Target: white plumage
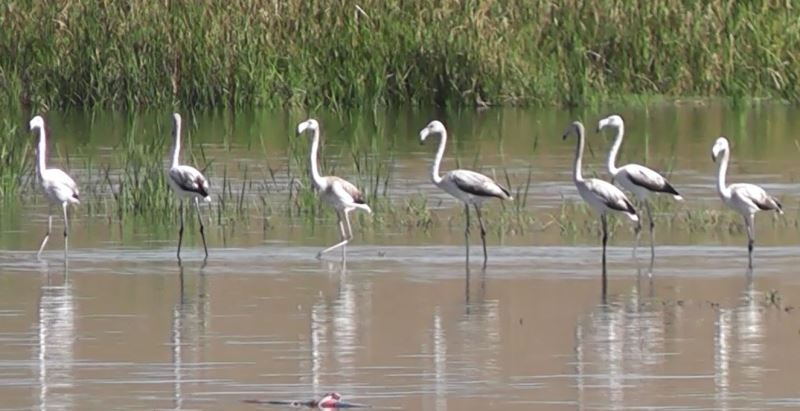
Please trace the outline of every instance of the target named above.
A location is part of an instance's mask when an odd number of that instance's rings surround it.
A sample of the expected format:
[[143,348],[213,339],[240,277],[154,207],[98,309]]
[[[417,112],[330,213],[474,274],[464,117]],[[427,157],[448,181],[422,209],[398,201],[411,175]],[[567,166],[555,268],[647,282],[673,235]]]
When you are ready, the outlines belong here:
[[435,185],[464,203],[466,218],[466,228],[465,233],[467,244],[467,252],[469,245],[469,206],[472,205],[475,209],[480,226],[485,265],[488,259],[485,237],[486,232],[482,220],[480,207],[483,201],[490,198],[498,198],[504,200],[513,200],[508,190],[498,184],[492,179],[482,174],[469,170],[460,169],[452,170],[440,177],[439,170],[447,141],[447,132],[442,122],[433,120],[420,133],[420,142],[423,143],[429,135],[436,134],[440,135],[440,141],[437,153],[432,168],[432,180]]
[[[724,137],[719,137],[712,148],[712,160],[718,163],[718,169],[717,190],[720,197],[725,204],[742,215],[747,233],[748,239],[748,256],[749,266],[752,267],[752,256],[755,239],[754,226],[754,216],[755,212],[773,210],[783,215],[782,205],[776,198],[771,196],[762,188],[757,185],[742,183],[726,185],[726,175],[730,154],[730,148],[728,140]],[[722,154],[722,160],[718,159]]]
[[177,251],[177,257],[180,261],[180,254],[184,229],[184,220],[183,199],[187,199],[193,200],[197,214],[206,258],[208,257],[208,253],[204,231],[204,226],[199,207],[199,200],[202,199],[206,202],[212,202],[209,193],[209,183],[202,173],[193,167],[179,164],[180,148],[180,137],[182,122],[181,114],[173,113],[173,134],[174,142],[172,162],[170,167],[167,172],[167,180],[170,187],[175,193],[179,199],[179,208],[180,220],[179,239]]
[[346,246],[353,236],[348,213],[358,208],[371,214],[372,210],[366,203],[362,194],[353,184],[339,177],[333,176],[321,176],[318,169],[317,156],[319,144],[320,129],[318,121],[314,119],[309,119],[298,124],[297,133],[299,135],[307,131],[311,131],[313,136],[309,159],[309,167],[312,183],[322,199],[334,209],[337,215],[341,238],[341,241],[319,252],[316,258],[321,258],[323,254],[338,248],[342,246],[342,258],[346,257]]
[[[648,199],[650,193],[663,193],[672,195],[677,200],[683,200],[682,196],[670,185],[666,178],[650,168],[637,164],[628,164],[617,168],[615,163],[624,135],[624,120],[618,115],[612,115],[601,120],[598,125],[597,132],[607,127],[616,128],[617,132],[614,142],[608,156],[607,164],[608,170],[612,177],[612,181],[618,184],[628,191],[632,193],[643,203],[648,213],[651,242],[651,252],[654,257],[654,224],[652,212]],[[636,235],[636,245],[633,252],[638,246],[641,229],[637,224]]]
[[635,209],[624,193],[614,185],[602,180],[592,178],[584,179],[582,175],[582,158],[585,141],[585,130],[583,124],[575,120],[564,133],[562,138],[566,139],[573,131],[577,136],[578,140],[576,147],[573,174],[573,179],[580,195],[587,204],[600,214],[603,234],[602,240],[603,248],[603,254],[602,259],[604,268],[606,261],[606,249],[608,236],[606,215],[610,212],[620,212],[638,225],[639,219]]
[[48,226],[47,231],[41,243],[36,257],[39,258],[45,246],[48,241],[52,226],[52,204],[61,204],[63,212],[64,224],[65,258],[68,250],[68,227],[67,208],[69,204],[80,204],[79,191],[76,184],[72,178],[60,169],[46,167],[46,133],[44,119],[40,116],[36,116],[29,122],[30,130],[35,133],[38,132],[39,136],[37,159],[37,163],[38,173],[41,181],[43,192],[45,196],[51,204],[48,214]]

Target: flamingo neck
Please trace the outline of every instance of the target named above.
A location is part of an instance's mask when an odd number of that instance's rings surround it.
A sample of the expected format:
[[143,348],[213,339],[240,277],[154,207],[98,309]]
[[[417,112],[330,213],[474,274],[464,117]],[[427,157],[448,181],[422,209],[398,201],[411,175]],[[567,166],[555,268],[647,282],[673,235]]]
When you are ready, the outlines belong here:
[[181,127],[180,123],[175,125],[174,136],[174,144],[172,164],[173,168],[179,166],[180,144],[180,139]]
[[580,127],[577,131],[578,141],[576,145],[575,158],[574,163],[573,178],[575,182],[583,182],[584,180],[582,176],[582,157],[584,148],[585,132]]
[[613,144],[608,156],[607,165],[609,172],[614,177],[619,171],[615,164],[618,153],[621,146],[624,135],[624,125],[620,125],[617,129],[617,133]]
[[721,196],[725,198],[730,198],[731,194],[730,190],[726,184],[726,175],[728,166],[729,158],[729,151],[727,148],[723,153],[722,158],[719,164],[717,186],[718,192]]
[[38,163],[39,173],[41,177],[44,177],[44,173],[46,169],[46,136],[44,128],[39,128],[39,133],[38,154],[37,152],[38,158]]
[[319,146],[319,130],[318,128],[314,130],[313,138],[310,151],[309,166],[311,176],[314,184],[318,189],[322,189],[324,186],[324,180],[321,176],[319,172],[317,159],[317,155]]
[[432,180],[435,184],[441,183],[442,179],[440,175],[440,167],[442,159],[444,154],[446,143],[447,138],[447,134],[446,130],[442,130],[440,137],[440,140],[435,159],[432,168],[431,176]]

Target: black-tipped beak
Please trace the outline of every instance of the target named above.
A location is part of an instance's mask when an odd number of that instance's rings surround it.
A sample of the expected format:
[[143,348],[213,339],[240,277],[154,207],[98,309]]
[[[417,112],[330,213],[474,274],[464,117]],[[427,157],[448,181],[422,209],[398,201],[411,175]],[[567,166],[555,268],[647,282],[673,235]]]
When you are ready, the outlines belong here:
[[711,155],[712,162],[716,162],[716,157],[713,152]]
[[562,136],[562,140],[566,140],[569,134],[570,133],[564,133]]
[[597,127],[596,132],[596,133],[600,133],[601,132],[601,128],[599,127]]

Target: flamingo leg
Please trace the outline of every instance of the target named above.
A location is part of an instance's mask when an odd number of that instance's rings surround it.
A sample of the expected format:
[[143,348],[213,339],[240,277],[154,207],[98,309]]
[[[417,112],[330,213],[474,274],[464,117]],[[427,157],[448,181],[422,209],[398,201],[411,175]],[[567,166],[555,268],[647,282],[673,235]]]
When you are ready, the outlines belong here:
[[641,218],[637,223],[634,229],[635,233],[635,242],[632,254],[635,259],[637,255],[637,253],[638,247],[640,243],[641,231],[642,231]]
[[479,224],[483,250],[484,256],[484,266],[486,266],[488,258],[487,248],[486,243],[485,237],[486,235],[486,231],[483,223],[480,209],[478,205],[474,203],[474,206]]
[[608,236],[607,225],[607,218],[605,214],[601,214],[602,236],[602,292],[603,300],[605,301],[607,286],[606,256],[606,252]]
[[602,236],[602,264],[604,268],[606,265],[606,252],[608,236],[607,225],[607,218],[605,214],[601,214]]
[[183,200],[179,200],[179,220],[180,218],[179,236],[177,250],[177,257],[180,262],[180,254],[184,229],[184,217]]
[[469,258],[469,243],[470,225],[470,221],[469,204],[465,202],[465,216],[466,220],[465,225],[465,241],[466,253],[467,261]]
[[752,269],[752,262],[753,254],[755,239],[753,223],[753,215],[752,213],[744,217],[745,223],[748,239],[748,267]]
[[655,255],[654,246],[655,231],[655,227],[652,210],[649,201],[645,200],[644,203],[648,216],[649,221],[650,237],[651,259],[653,259]]
[[198,221],[200,225],[200,230],[201,236],[203,243],[205,255],[205,259],[206,258],[208,257],[208,253],[206,240],[204,232],[204,226],[199,206],[199,200],[196,196],[194,200],[194,201],[198,219]]
[[[321,259],[322,255],[333,250],[346,245],[349,241],[343,222],[342,213],[337,211],[338,222],[340,229],[340,233],[342,241],[327,248],[321,251],[316,255],[317,259]],[[346,213],[344,213],[344,220],[349,224],[348,218]]]
[[65,259],[67,258],[68,250],[68,220],[67,211],[68,203],[63,201],[62,205],[64,222],[64,247]]
[[42,252],[48,241],[52,226],[52,205],[49,209],[48,221],[48,225],[47,230],[40,244],[40,246],[37,255],[37,259],[40,259],[41,255]]

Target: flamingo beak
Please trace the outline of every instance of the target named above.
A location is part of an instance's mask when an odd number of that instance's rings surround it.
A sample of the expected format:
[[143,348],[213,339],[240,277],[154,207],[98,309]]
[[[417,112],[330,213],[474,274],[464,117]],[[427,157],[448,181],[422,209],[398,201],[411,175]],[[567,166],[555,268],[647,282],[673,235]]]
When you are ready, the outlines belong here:
[[431,131],[427,128],[425,128],[420,131],[419,136],[420,145],[423,145],[426,139],[430,132]]

